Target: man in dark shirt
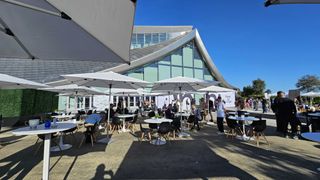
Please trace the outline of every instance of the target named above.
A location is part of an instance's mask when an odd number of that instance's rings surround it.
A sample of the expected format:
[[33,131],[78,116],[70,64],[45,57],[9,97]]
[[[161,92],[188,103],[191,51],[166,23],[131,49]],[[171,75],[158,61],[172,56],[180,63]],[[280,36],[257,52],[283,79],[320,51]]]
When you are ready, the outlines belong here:
[[295,121],[296,113],[297,113],[296,108],[294,103],[295,102],[288,98],[285,98],[285,96],[283,92],[280,92],[280,97],[278,100],[276,108],[277,116],[279,117],[279,121],[281,122],[282,129],[281,127],[283,134],[284,132],[284,136],[287,137],[287,131],[288,124],[289,122],[291,126],[291,130],[294,136],[296,139],[297,125]]

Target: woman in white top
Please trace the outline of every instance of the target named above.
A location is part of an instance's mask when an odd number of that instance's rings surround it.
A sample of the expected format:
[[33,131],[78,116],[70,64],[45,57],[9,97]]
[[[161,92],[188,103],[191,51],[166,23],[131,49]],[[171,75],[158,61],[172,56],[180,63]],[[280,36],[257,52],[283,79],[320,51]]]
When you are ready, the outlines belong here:
[[223,122],[225,115],[225,110],[224,103],[222,101],[221,97],[218,97],[216,106],[218,107],[216,107],[217,113],[217,123],[219,132],[217,133],[222,134],[224,133],[224,129]]

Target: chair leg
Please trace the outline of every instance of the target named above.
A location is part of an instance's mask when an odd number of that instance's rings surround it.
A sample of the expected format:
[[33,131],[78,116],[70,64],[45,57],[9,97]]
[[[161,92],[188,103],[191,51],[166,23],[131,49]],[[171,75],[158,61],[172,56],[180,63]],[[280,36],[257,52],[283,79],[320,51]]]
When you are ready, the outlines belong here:
[[37,147],[34,153],[34,156],[38,155],[37,154],[44,142],[41,142]]
[[268,145],[269,147],[270,145],[270,144],[266,137],[265,137],[264,133],[261,133],[262,137],[264,138]]
[[140,141],[142,141],[144,137],[145,133],[143,132],[142,131]]
[[81,140],[78,148],[80,148],[81,147],[86,136],[84,135]]
[[94,141],[93,134],[90,135],[91,140],[91,144],[93,148],[93,141],[94,143],[93,139]]
[[256,134],[256,141],[258,148],[259,146],[259,139],[260,133],[258,131]]
[[152,140],[151,135],[150,131],[149,133],[148,131],[148,137],[150,142]]

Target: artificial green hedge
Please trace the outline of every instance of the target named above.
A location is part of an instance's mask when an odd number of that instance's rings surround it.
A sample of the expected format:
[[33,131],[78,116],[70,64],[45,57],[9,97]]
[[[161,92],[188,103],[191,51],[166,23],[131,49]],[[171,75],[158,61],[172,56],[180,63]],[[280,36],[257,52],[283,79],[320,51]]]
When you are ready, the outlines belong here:
[[0,113],[5,117],[18,117],[23,116],[34,115],[47,112],[52,112],[58,108],[58,98],[57,93],[35,90],[27,89],[19,90],[0,90]]

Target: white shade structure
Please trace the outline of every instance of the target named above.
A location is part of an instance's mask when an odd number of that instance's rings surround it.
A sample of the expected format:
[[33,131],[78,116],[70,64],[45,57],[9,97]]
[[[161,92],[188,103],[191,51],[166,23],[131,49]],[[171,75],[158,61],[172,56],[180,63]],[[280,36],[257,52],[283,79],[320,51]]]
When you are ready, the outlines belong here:
[[309,92],[301,94],[301,96],[308,97],[320,97],[320,92],[316,92],[310,91],[312,92]]
[[320,0],[268,0],[265,2],[265,6],[267,7],[271,5],[284,4],[319,4],[320,2]]
[[129,63],[129,52],[136,4],[134,0],[37,0],[0,0],[0,57],[9,58],[31,59],[52,60],[85,60],[115,62],[124,62]]
[[215,82],[211,82],[203,80],[193,78],[185,77],[178,76],[173,78],[162,80],[155,82],[153,88],[152,86],[152,91],[156,91],[155,92],[159,91],[181,92],[181,91],[186,92],[194,91],[192,92],[194,92],[200,89],[205,88],[213,84]]
[[27,80],[25,79],[19,78],[5,74],[0,74],[0,89],[33,89],[50,87],[44,84],[39,83],[32,81]]
[[[90,73],[78,74],[61,75],[70,82],[75,84],[87,86],[98,87],[102,87],[109,88],[109,104],[108,117],[107,126],[109,126],[110,116],[110,103],[112,91],[112,88],[134,89],[137,89],[146,87],[146,86],[151,83],[145,81],[130,77],[123,75],[110,71],[108,72]],[[107,130],[107,138],[109,138],[108,135],[108,128],[106,128]],[[106,140],[109,141],[109,139]]]
[[200,92],[236,92],[235,90],[231,89],[218,86],[213,85],[202,89],[197,90]]
[[92,95],[105,95],[107,94],[96,89],[83,86],[79,86],[75,84],[71,84],[69,85],[59,86],[47,88],[42,88],[38,90],[40,90],[56,92],[60,93],[64,93],[66,96],[66,94],[70,94],[70,96],[75,95],[79,96]]

